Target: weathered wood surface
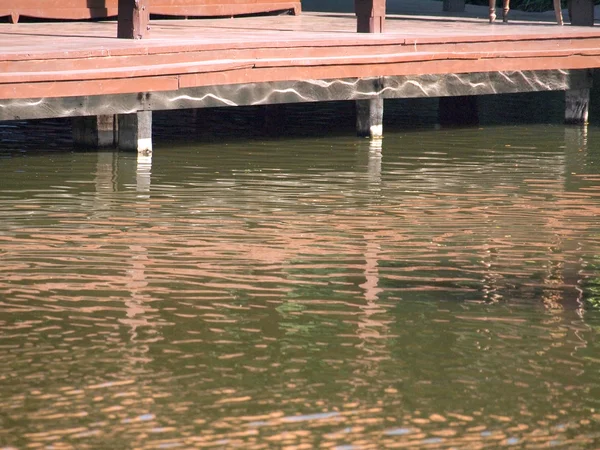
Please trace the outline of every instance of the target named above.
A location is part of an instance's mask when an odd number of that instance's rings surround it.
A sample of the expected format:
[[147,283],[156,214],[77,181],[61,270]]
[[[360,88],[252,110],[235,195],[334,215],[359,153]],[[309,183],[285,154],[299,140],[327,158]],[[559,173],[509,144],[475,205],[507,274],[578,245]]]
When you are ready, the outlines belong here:
[[278,16],[192,21],[153,21],[150,38],[141,40],[116,39],[116,22],[0,24],[0,99],[41,98],[168,91],[189,87],[292,80],[326,80],[339,78],[532,70],[600,68],[600,30],[596,27],[559,27],[551,23],[514,22],[495,28],[480,19],[448,19],[405,20],[401,17],[388,17],[384,34],[356,34],[355,15],[335,15],[307,13],[300,16]]
[[117,37],[125,39],[141,39],[147,37],[150,28],[149,23],[150,15],[149,10],[150,0],[119,0],[119,9],[117,29]]
[[[17,22],[20,16],[57,19],[81,19],[117,17],[119,0],[1,0],[0,5],[0,16],[11,16],[13,23]],[[277,11],[291,10],[296,14],[300,13],[301,7],[300,0],[170,0],[152,0],[149,11],[153,14],[157,14],[181,16],[226,16]]]

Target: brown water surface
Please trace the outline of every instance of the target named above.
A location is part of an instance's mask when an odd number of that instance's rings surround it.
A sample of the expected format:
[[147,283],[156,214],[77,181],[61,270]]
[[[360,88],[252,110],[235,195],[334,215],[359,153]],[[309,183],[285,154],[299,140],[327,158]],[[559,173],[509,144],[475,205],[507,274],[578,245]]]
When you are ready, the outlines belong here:
[[7,139],[0,155],[0,448],[329,448],[343,450],[391,448],[598,448],[600,444],[600,312],[600,130],[536,124],[491,126],[459,130],[400,130],[387,133],[381,147],[343,133],[334,136],[227,139],[217,136],[196,143],[159,137],[152,160],[127,153],[47,151],[43,144],[21,150]]

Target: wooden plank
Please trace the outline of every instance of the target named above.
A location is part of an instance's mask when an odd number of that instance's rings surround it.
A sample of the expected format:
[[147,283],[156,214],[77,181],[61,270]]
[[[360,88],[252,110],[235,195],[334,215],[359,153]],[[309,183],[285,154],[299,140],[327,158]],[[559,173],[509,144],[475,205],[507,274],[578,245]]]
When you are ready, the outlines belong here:
[[293,80],[321,79],[499,71],[575,69],[600,67],[600,30],[593,28],[513,24],[494,28],[480,20],[467,21],[457,25],[449,21],[391,20],[386,34],[357,34],[353,32],[356,22],[352,16],[334,17],[314,15],[298,19],[290,16],[219,20],[155,22],[152,38],[137,42],[125,39],[114,39],[115,23],[25,24],[17,26],[0,23],[0,87],[3,98],[19,98],[134,93],[200,86]]
[[[151,14],[191,16],[227,16],[278,11],[290,10],[297,16],[301,11],[301,2],[296,0],[164,0],[153,0],[149,6]],[[115,17],[118,13],[118,0],[3,0],[0,6],[0,16],[12,16],[15,24],[19,16],[24,16],[40,18],[77,20],[82,19]]]
[[[119,79],[76,81],[28,83],[0,84],[0,98],[10,98],[14,99],[37,98],[67,97],[74,96],[86,96],[98,94],[120,94],[128,92],[148,92],[174,90],[178,89],[179,85],[178,77],[174,76],[168,77],[154,77]],[[135,86],[137,88],[132,91]]]
[[506,46],[498,46],[493,42],[486,42],[414,46],[392,45],[366,45],[348,46],[333,45],[329,47],[295,46],[291,42],[289,47],[264,49],[260,48],[213,50],[187,52],[174,49],[170,53],[71,58],[67,59],[41,59],[14,61],[0,61],[0,82],[27,81],[67,77],[102,78],[152,75],[158,73],[188,73],[192,71],[209,71],[212,65],[215,71],[242,66],[260,65],[267,62],[273,65],[307,64],[336,64],[353,61],[358,64],[364,64],[369,61],[377,63],[419,59],[429,54],[436,59],[460,58],[469,59],[503,57],[520,57],[524,55],[559,56],[572,54],[576,52],[580,54],[596,54],[600,48],[600,37],[586,39],[573,43],[571,39],[559,39],[542,41],[534,40],[521,42],[518,47]]
[[[398,20],[388,21],[388,33],[369,36],[351,33],[355,26],[355,21],[345,18],[336,19],[305,15],[301,20],[288,16],[266,17],[229,20],[213,19],[198,21],[153,21],[153,39],[142,44],[114,40],[114,24],[107,22],[89,24],[77,23],[52,23],[22,24],[16,30],[0,23],[0,62],[15,61],[109,57],[141,55],[162,55],[167,54],[252,48],[268,51],[277,49],[311,47],[333,47],[350,50],[370,47],[369,52],[376,52],[377,48],[387,45],[413,46],[419,52],[427,46],[447,46],[440,49],[467,44],[474,45],[494,43],[498,46],[522,46],[538,40],[542,43],[552,40],[559,42],[597,38],[600,33],[592,27],[560,27],[550,24],[525,25],[521,23],[493,28],[483,21],[462,22],[460,28],[449,21],[441,23],[434,20],[408,21]],[[334,32],[326,29],[340,30]]]
[[325,66],[298,66],[232,67],[224,71],[210,71],[168,76],[60,81],[26,82],[0,84],[0,98],[62,97],[67,96],[162,91],[190,87],[231,84],[280,81],[295,79],[321,79],[360,78],[378,76],[413,75],[531,70],[584,69],[593,66],[600,67],[600,54],[587,56],[583,55],[574,55],[558,58],[554,56],[542,57],[481,59],[456,59],[438,60],[426,59],[378,64],[345,64]]
[[[584,46],[576,46],[570,40],[543,42],[533,41],[531,46],[518,47],[472,44],[459,48],[445,45],[438,48],[430,46],[429,51],[412,51],[412,47],[403,49],[396,46],[377,46],[374,50],[368,47],[358,48],[342,48],[335,46],[328,48],[314,48],[308,47],[279,49],[279,54],[264,50],[254,49],[227,51],[199,53],[177,53],[158,55],[143,55],[130,57],[84,58],[77,60],[36,60],[29,62],[0,62],[0,83],[31,83],[47,81],[97,80],[164,75],[179,75],[191,73],[221,72],[246,68],[304,67],[314,66],[383,65],[423,61],[467,60],[491,61],[495,59],[562,58],[576,54],[588,57],[600,56],[600,37]],[[556,68],[561,68],[558,60]]]
[[319,80],[333,80],[341,78],[358,78],[384,76],[441,74],[530,70],[580,69],[588,68],[590,63],[600,66],[600,54],[592,57],[580,56],[571,56],[562,58],[557,62],[556,58],[518,58],[508,59],[500,58],[493,60],[449,60],[439,61],[429,60],[380,65],[345,65],[335,66],[285,67],[242,69],[231,72],[180,75],[180,84],[181,88],[188,87],[233,84],[248,82],[261,82],[280,81],[296,79]]
[[227,1],[221,0],[207,0],[199,3],[198,0],[156,0],[151,3],[151,13],[156,14],[183,16],[233,16],[247,14],[255,14],[269,12],[290,10],[295,15],[301,14],[301,1],[295,1],[269,0],[257,1],[239,0],[235,1],[231,0]]

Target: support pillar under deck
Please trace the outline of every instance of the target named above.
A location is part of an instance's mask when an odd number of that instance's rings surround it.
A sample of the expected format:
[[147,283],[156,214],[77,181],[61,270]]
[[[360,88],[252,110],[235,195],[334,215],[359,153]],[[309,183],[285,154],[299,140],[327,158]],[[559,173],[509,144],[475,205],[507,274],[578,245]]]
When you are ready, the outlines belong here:
[[139,111],[136,113],[118,115],[118,145],[119,149],[129,151],[136,151],[139,153],[148,154],[152,152],[152,111]]
[[570,87],[572,88],[565,91],[565,123],[579,125],[588,123],[588,119],[590,99],[590,92],[593,81],[593,70],[572,70],[570,73]]
[[[378,94],[377,98],[356,101],[357,129],[357,134],[363,137],[368,136],[372,138],[381,138],[383,134],[383,108],[384,104],[383,99]],[[383,33],[386,13],[386,0],[355,0],[354,5],[357,18],[357,33]],[[375,83],[374,89],[375,93],[380,91],[379,83]]]
[[360,100],[356,100],[356,123],[358,136],[363,137],[368,137],[378,139],[383,137],[383,122],[384,102],[383,98],[376,98],[378,99]]
[[578,125],[585,124],[588,122],[590,96],[590,88],[584,88],[582,89],[572,89],[565,92],[565,123]]
[[84,148],[103,148],[114,147],[116,143],[115,115],[101,115],[97,116],[74,117],[72,121],[73,139],[75,147]]

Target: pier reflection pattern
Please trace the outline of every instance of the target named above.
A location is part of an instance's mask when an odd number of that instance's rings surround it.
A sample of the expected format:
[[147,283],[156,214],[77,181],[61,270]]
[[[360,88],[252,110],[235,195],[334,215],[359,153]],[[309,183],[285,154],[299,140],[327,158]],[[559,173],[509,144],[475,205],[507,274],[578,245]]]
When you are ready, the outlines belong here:
[[[595,216],[600,196],[594,164],[599,160],[592,137],[577,130],[533,127],[529,130],[455,130],[387,136],[380,148],[351,140],[296,140],[284,148],[278,140],[173,148],[146,161],[127,154],[71,154],[5,159],[0,170],[5,181],[0,193],[1,232],[0,403],[4,416],[0,442],[19,447],[54,442],[77,448],[133,444],[141,448],[169,447],[362,446],[366,448],[447,446],[475,447],[556,442],[564,446],[593,446],[598,440],[597,360],[598,314],[581,308],[582,281],[599,273],[584,263],[594,259],[600,247]],[[47,166],[49,156],[64,169],[36,179],[30,175]],[[536,135],[536,149],[524,144],[528,133]]]

